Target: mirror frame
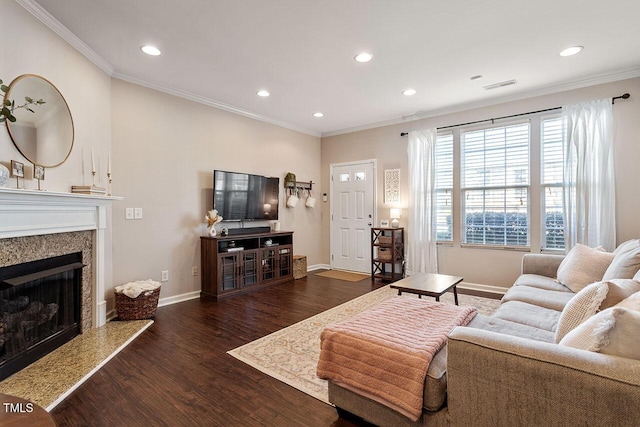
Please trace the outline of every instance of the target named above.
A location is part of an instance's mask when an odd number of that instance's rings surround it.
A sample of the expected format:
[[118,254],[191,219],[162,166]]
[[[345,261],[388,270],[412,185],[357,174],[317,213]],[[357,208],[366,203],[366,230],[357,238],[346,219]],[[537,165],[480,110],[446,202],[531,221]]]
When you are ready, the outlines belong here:
[[[27,78],[32,77],[43,80],[45,82],[59,94],[67,110],[71,124],[71,143],[68,151],[62,160],[58,163],[51,165],[45,165],[37,162],[27,156],[16,141],[12,132],[11,131],[11,123],[6,120],[6,127],[13,144],[23,157],[33,164],[50,168],[58,166],[64,163],[69,157],[73,149],[75,138],[75,128],[73,118],[68,103],[58,88],[49,80],[37,74],[24,74],[15,78],[9,85],[9,89],[5,94],[4,99],[10,99],[11,93],[15,85],[20,81]],[[30,96],[35,99],[41,98],[36,94]]]

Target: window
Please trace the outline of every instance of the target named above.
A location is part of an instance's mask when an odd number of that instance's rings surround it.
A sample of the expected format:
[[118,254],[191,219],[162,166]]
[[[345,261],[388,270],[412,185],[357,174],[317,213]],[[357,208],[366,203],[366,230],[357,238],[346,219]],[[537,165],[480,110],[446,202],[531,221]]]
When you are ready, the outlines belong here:
[[563,156],[563,124],[561,116],[541,120],[541,193],[542,221],[541,227],[543,236],[541,242],[542,249],[564,249],[563,189],[562,191],[564,157]]
[[473,244],[508,246],[529,246],[529,152],[530,126],[527,122],[511,125],[461,132],[461,187],[463,224],[462,243]]
[[452,216],[453,167],[453,133],[437,135],[435,150],[435,193],[436,219],[436,241],[453,241]]

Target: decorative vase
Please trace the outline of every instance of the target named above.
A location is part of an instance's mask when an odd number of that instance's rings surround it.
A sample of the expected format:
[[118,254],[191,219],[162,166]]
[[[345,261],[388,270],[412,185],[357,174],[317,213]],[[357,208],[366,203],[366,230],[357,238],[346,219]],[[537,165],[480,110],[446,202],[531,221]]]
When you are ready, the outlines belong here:
[[217,234],[217,232],[214,225],[210,225],[212,226],[207,226],[208,235],[211,237],[215,237]]
[[0,163],[0,187],[4,187],[5,185],[8,181],[10,176],[10,172],[8,168]]

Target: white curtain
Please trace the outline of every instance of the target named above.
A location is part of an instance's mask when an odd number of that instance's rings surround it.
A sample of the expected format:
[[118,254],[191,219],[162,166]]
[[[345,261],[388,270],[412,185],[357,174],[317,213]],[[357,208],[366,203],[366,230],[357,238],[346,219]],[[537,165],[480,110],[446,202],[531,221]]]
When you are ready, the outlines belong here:
[[615,249],[615,195],[612,117],[612,99],[607,99],[594,101],[563,107],[563,116],[566,132],[565,144],[564,193],[565,245],[567,252],[578,242],[592,247],[601,246],[608,250]]
[[409,181],[409,211],[407,247],[407,271],[409,275],[421,272],[432,273],[437,273],[437,253],[435,233],[434,166],[435,146],[437,134],[436,128],[409,132],[408,149]]

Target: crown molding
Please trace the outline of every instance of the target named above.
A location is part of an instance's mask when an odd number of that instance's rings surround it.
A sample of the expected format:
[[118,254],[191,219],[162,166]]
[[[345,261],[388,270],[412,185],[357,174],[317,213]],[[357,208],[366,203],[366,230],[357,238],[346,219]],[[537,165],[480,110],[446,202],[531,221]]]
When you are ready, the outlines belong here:
[[114,67],[75,35],[65,26],[56,19],[40,5],[33,0],[14,0],[21,6],[69,44],[77,50],[107,74],[110,76],[114,73]]
[[603,74],[595,75],[554,85],[547,86],[533,90],[487,100],[461,104],[433,110],[417,112],[397,118],[329,132],[322,133],[322,138],[387,126],[404,123],[411,121],[428,118],[441,116],[447,114],[455,113],[521,100],[577,89],[629,79],[640,77],[640,68],[636,67]]
[[271,124],[316,137],[321,137],[320,133],[289,123],[277,120],[246,110],[205,97],[184,91],[173,87],[157,84],[117,72],[113,73],[112,77],[121,80],[145,87],[174,96],[178,97],[243,116]]

